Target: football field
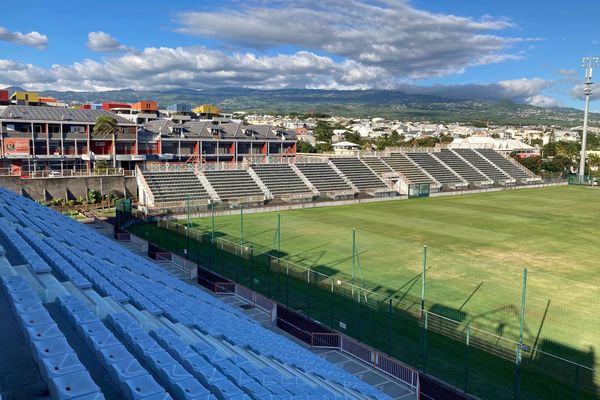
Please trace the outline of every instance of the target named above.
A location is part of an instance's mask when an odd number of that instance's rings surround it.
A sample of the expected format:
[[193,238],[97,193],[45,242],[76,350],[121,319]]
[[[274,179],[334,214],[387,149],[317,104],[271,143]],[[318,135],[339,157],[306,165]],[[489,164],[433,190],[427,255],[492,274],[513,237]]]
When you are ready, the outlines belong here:
[[[591,368],[596,366],[595,353],[600,347],[600,262],[598,256],[600,249],[600,190],[587,187],[561,186],[398,201],[386,201],[366,204],[281,211],[281,258],[334,278],[336,284],[350,281],[352,269],[352,228],[356,230],[355,284],[368,289],[367,295],[384,304],[389,300],[413,314],[420,308],[423,262],[426,266],[425,309],[452,322],[437,328],[453,338],[458,331],[462,336],[467,328],[478,330],[486,343],[508,343],[507,348],[519,340],[521,301],[525,299],[523,343],[529,348],[525,356],[533,360],[543,359],[546,366],[557,356]],[[215,216],[215,235],[255,247],[258,254],[276,248],[277,213],[251,213],[247,211],[242,215]],[[195,228],[212,231],[211,217],[193,220]],[[524,286],[524,268],[527,268],[527,280]],[[428,247],[424,261],[424,246]],[[144,229],[134,226],[133,231]]]
[[[520,304],[523,268],[528,267],[528,315],[525,342],[547,338],[582,349],[600,346],[598,307],[600,303],[599,289],[590,286],[600,286],[600,190],[584,187],[562,186],[537,189],[526,189],[456,196],[287,211],[281,213],[281,257],[344,281],[350,280],[352,268],[352,228],[356,230],[357,261],[355,271],[360,267],[366,287],[383,295],[398,299],[408,292],[420,296],[421,282],[414,278],[422,272],[423,245],[428,247],[427,262],[426,303],[452,318],[457,317],[516,340],[519,315],[511,306]],[[276,246],[277,213],[246,213],[243,217],[244,243],[270,249]],[[240,216],[216,216],[214,230],[237,241],[242,235],[242,222]],[[193,221],[196,226],[211,230],[211,219],[207,218]],[[541,318],[545,311],[546,317],[542,326]]]

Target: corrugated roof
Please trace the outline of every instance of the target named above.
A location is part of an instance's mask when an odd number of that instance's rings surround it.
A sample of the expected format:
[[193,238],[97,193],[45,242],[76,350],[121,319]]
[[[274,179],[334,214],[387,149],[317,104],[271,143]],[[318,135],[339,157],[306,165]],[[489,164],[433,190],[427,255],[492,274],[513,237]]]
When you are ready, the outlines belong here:
[[[222,139],[226,139],[265,140],[281,140],[281,138],[276,132],[284,129],[266,125],[245,125],[238,123],[227,123],[213,124],[209,121],[188,121],[181,124],[177,124],[170,120],[157,120],[148,122],[144,127],[147,132],[164,136],[173,136],[171,128],[181,127],[183,135],[188,138],[215,138],[213,131],[217,132]],[[293,140],[297,137],[293,131],[285,131],[285,140]]]
[[134,125],[132,122],[113,113],[102,110],[75,109],[58,107],[32,106],[18,105],[3,106],[0,110],[0,119],[16,119],[26,121],[45,121],[66,122],[85,123],[94,124],[99,116],[108,116],[116,119],[119,124]]

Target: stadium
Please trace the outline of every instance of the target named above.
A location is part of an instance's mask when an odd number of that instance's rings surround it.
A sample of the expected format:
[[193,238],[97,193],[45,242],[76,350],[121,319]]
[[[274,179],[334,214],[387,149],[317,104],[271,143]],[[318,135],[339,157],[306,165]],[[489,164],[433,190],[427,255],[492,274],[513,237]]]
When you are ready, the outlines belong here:
[[564,181],[545,181],[500,152],[484,148],[438,148],[427,151],[408,149],[354,156],[310,156],[249,158],[239,163],[205,163],[197,158],[182,162],[147,162],[135,168],[139,202],[120,200],[114,220],[92,216],[84,225],[18,194],[0,188],[0,264],[2,325],[0,337],[8,350],[1,355],[3,398],[250,399],[440,399],[469,398],[498,399],[597,398],[599,381],[594,350],[598,346],[599,300],[594,221],[600,217],[596,208],[599,190],[591,185],[569,185]]

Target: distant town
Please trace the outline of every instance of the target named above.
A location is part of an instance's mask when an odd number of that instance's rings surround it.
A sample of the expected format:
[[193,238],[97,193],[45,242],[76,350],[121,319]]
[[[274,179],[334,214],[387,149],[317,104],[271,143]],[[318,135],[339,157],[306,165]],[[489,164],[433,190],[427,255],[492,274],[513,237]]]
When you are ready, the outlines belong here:
[[[0,94],[0,122],[2,127],[0,165],[4,173],[20,174],[41,171],[90,170],[96,162],[117,168],[134,169],[137,163],[156,160],[184,162],[195,156],[205,162],[238,162],[255,157],[294,157],[298,154],[329,153],[347,155],[357,151],[374,152],[405,147],[485,147],[511,154],[538,173],[544,172],[541,157],[564,157],[559,166],[547,167],[553,172],[569,173],[573,171],[582,129],[579,125],[571,128],[548,125],[517,126],[492,124],[442,123],[380,118],[355,118],[318,114],[265,115],[244,111],[224,113],[216,105],[176,103],[160,107],[156,101],[144,100],[132,103],[112,101],[75,104],[29,91],[10,92],[4,89]],[[599,128],[590,127],[590,171],[598,170]],[[101,129],[94,129],[102,118],[114,121],[115,136],[111,136]]]

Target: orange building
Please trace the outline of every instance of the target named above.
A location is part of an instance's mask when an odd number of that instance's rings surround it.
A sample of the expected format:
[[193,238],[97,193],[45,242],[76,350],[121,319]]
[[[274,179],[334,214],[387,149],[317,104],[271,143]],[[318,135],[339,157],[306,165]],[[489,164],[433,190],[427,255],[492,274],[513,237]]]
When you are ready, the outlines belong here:
[[157,102],[153,101],[139,101],[139,102],[132,104],[131,107],[132,109],[142,111],[147,111],[154,112],[158,111],[158,109]]

